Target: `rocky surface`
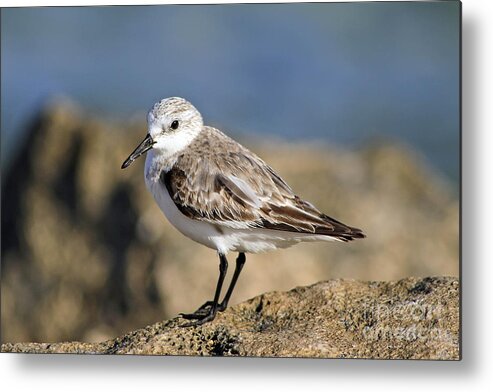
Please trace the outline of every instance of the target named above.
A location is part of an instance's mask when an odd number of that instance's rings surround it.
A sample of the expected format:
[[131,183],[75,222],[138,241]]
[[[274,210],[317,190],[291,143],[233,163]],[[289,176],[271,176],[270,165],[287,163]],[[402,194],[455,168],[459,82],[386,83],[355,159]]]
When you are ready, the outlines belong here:
[[[191,312],[212,295],[217,280],[218,260],[214,252],[184,237],[169,224],[146,189],[143,180],[143,158],[123,172],[120,165],[145,134],[145,114],[137,116],[135,121],[117,122],[92,117],[73,105],[63,102],[46,107],[32,123],[14,159],[2,173],[2,237],[1,342],[82,340],[90,342],[105,340],[170,317],[180,312]],[[408,276],[459,276],[459,214],[457,198],[446,184],[413,152],[395,145],[376,143],[351,151],[327,146],[280,142],[259,143],[241,140],[275,168],[298,194],[335,218],[364,230],[368,238],[348,244],[330,243],[304,244],[285,250],[249,256],[232,299],[233,304],[272,290],[283,291],[295,287],[333,278],[351,278],[363,280],[395,280]]]
[[187,328],[179,327],[185,321],[179,318],[157,323],[112,340],[94,344],[76,342],[62,343],[22,343],[2,345],[2,352],[173,355],[349,358],[412,359],[440,359],[459,360],[459,282],[456,278],[441,277],[420,279],[410,278],[394,282],[363,282],[352,280],[332,280],[305,287],[298,287],[288,292],[273,292],[262,295],[228,309],[212,322],[199,327]]

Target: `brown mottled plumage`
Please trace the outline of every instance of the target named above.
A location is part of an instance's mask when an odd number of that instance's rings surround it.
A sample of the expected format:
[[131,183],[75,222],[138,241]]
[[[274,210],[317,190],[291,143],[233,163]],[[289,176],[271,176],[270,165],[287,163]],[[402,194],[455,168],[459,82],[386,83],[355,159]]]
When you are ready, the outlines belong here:
[[189,218],[214,223],[237,221],[245,222],[251,227],[331,236],[343,241],[348,241],[365,237],[360,230],[346,225],[322,213],[311,204],[299,198],[274,170],[256,155],[215,128],[205,126],[199,136],[192,141],[186,150],[173,159],[174,163],[169,171],[161,173],[161,180],[165,185],[173,201],[181,212]]

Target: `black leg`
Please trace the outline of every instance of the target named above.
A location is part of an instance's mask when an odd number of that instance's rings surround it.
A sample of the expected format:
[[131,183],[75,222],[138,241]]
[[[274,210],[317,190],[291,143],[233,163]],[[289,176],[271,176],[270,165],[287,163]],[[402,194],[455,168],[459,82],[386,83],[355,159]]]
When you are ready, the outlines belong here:
[[225,296],[223,300],[218,306],[218,311],[224,311],[227,307],[230,298],[232,294],[239,276],[245,263],[246,259],[245,254],[240,252],[236,260],[236,265],[234,273],[229,287]]
[[207,306],[208,302],[198,309],[195,313],[189,314],[181,314],[182,317],[186,319],[196,319],[193,322],[183,325],[183,327],[187,327],[191,326],[200,325],[206,322],[211,321],[214,319],[218,309],[218,304],[221,291],[223,283],[228,267],[228,263],[225,255],[220,254],[219,276],[215,292],[214,299],[210,305]]

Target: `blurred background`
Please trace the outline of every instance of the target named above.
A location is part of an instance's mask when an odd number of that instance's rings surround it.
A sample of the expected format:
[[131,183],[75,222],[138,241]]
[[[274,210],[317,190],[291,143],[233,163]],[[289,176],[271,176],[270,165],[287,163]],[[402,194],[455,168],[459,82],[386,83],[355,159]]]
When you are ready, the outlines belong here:
[[80,340],[97,342],[198,307],[213,294],[218,272],[215,253],[185,238],[169,225],[146,190],[143,179],[143,158],[123,173],[119,166],[145,134],[145,113],[158,98],[184,96],[202,112],[206,124],[219,127],[255,151],[288,181],[295,191],[333,217],[365,230],[369,238],[349,244],[307,244],[277,252],[250,256],[231,302],[240,302],[265,291],[284,290],[333,278],[384,280],[410,276],[459,275],[459,166],[460,150],[459,73],[460,3],[453,1],[436,2],[245,5],[17,8],[1,9],[1,98],[2,238],[1,342]]

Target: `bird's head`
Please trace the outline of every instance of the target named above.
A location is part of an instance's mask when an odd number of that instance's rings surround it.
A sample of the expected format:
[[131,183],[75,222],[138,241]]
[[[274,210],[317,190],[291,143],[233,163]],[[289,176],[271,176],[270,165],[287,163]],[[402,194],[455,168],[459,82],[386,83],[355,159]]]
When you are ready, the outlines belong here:
[[197,109],[190,103],[183,98],[175,97],[159,100],[148,113],[147,118],[148,130],[145,138],[122,164],[122,169],[126,168],[141,155],[151,149],[166,157],[171,156],[184,148],[199,134],[203,127],[203,121],[201,116]]

